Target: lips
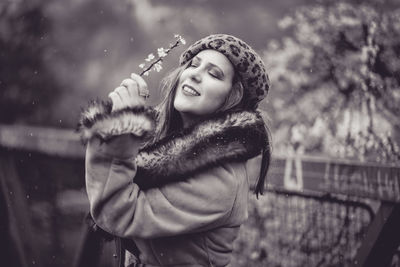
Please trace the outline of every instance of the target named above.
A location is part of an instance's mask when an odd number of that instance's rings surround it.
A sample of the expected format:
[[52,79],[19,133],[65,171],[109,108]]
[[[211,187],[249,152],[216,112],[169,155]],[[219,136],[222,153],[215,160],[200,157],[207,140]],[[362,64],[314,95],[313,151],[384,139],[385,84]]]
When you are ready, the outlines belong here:
[[184,84],[182,87],[183,92],[185,95],[194,96],[200,96],[200,93],[191,86],[189,85]]

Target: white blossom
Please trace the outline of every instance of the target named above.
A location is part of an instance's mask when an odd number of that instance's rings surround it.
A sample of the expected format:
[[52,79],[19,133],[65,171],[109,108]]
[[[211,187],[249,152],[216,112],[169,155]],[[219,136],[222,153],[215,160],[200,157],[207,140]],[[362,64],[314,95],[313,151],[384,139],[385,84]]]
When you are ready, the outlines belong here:
[[154,65],[154,69],[158,72],[160,72],[162,69],[162,62],[158,62]]
[[180,35],[176,34],[173,36],[177,39],[176,40],[174,44],[170,44],[168,48],[166,50],[162,47],[158,48],[157,51],[157,58],[155,57],[153,53],[150,53],[144,61],[149,62],[149,63],[146,68],[146,63],[142,63],[138,66],[143,70],[140,75],[143,75],[148,76],[150,71],[154,70],[158,72],[162,70],[162,62],[163,58],[167,56],[170,51],[178,46],[182,43],[182,44],[186,44],[186,41]]
[[155,58],[154,54],[152,53],[150,53],[145,60],[145,61],[149,62]]
[[177,40],[179,42],[183,44],[184,46],[186,44],[186,40],[180,35],[179,34],[175,34],[174,36]]
[[165,49],[161,47],[162,48],[158,48],[157,50],[158,56],[162,58],[166,56],[167,56],[166,50]]
[[180,41],[184,46],[186,44],[186,40],[185,39],[181,37],[180,40]]

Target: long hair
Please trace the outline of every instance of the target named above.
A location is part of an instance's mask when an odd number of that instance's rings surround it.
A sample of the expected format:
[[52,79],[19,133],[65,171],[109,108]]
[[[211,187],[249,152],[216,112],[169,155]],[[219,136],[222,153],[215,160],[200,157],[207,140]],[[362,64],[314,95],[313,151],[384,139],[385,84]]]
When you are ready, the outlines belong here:
[[[183,71],[191,64],[191,60],[183,65],[178,67],[167,75],[162,81],[161,86],[161,91],[164,96],[163,100],[156,107],[158,114],[158,121],[154,136],[148,144],[153,143],[177,131],[183,127],[183,121],[178,111],[174,107],[174,101],[180,77]],[[239,75],[235,73],[232,83],[232,89],[225,100],[222,106],[214,112],[235,111],[248,109],[248,103],[245,102],[246,94]],[[266,176],[270,165],[272,151],[271,136],[268,125],[264,122],[265,137],[266,135],[265,146],[262,150],[262,162],[260,170],[260,174],[255,186],[254,192],[258,198],[259,194],[263,194]]]
[[266,138],[264,146],[263,145],[261,156],[262,154],[262,160],[261,164],[259,177],[257,181],[254,189],[254,193],[258,200],[259,194],[263,195],[265,186],[265,182],[268,171],[270,166],[272,154],[272,135],[269,127],[267,123],[263,117],[264,125],[263,129],[265,137]]

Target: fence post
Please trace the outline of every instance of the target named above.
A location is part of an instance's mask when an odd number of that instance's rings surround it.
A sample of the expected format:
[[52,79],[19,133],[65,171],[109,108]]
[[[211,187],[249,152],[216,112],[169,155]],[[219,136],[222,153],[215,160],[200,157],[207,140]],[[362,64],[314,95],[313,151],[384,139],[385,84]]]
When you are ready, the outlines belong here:
[[391,260],[397,248],[400,244],[400,204],[385,202],[382,203],[368,229],[368,231],[358,251],[354,262],[354,266],[371,267],[381,266],[384,267],[389,266]]
[[38,254],[33,243],[30,214],[19,178],[15,166],[13,159],[6,151],[0,149],[0,197],[1,207],[5,217],[2,217],[2,231],[5,230],[6,236],[0,240],[2,247],[6,249],[1,252],[6,254],[2,260],[1,264],[5,266],[11,266],[26,267],[31,265],[40,266],[41,265],[37,256]]

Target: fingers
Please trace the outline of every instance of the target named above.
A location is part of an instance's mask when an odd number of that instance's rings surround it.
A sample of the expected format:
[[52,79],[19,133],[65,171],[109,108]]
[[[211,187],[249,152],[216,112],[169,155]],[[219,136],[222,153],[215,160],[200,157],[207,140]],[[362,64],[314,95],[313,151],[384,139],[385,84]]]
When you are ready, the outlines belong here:
[[[112,104],[112,111],[115,111],[124,108],[125,102],[123,98],[126,97],[127,93],[127,89],[125,87],[118,87],[107,96],[110,98],[111,98]],[[124,88],[125,88],[126,93],[122,93],[123,89]]]
[[139,86],[138,82],[132,79],[124,79],[121,83],[121,85],[119,86],[125,87],[127,90],[128,95],[131,97],[135,97],[139,95]]
[[146,81],[139,75],[135,73],[132,73],[131,76],[132,80],[136,81],[138,85],[139,89],[139,95],[145,97],[146,99],[149,95],[148,87]]
[[134,107],[139,105],[142,104],[137,101],[139,98],[137,91],[137,88],[132,88],[128,89],[128,88],[124,86],[120,86],[115,89],[109,95],[113,103],[112,111],[114,111],[128,107]]
[[136,74],[132,73],[131,78],[125,79],[122,81],[120,86],[114,89],[109,95],[113,103],[112,107],[112,111],[119,110],[128,107],[132,107],[141,106],[145,105],[145,99],[149,96],[149,92],[147,88],[147,83],[143,79],[143,78]]
[[121,100],[119,96],[116,92],[112,91],[108,96],[111,100],[112,104],[112,108],[111,110],[112,112],[117,110],[121,109],[122,104]]

